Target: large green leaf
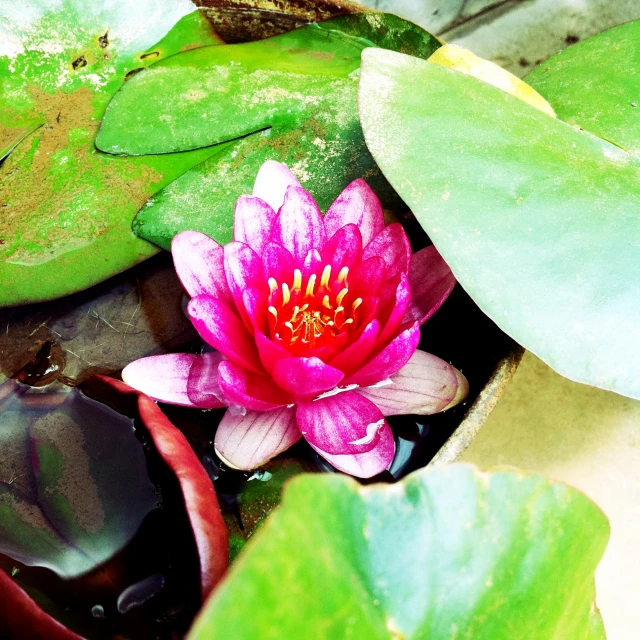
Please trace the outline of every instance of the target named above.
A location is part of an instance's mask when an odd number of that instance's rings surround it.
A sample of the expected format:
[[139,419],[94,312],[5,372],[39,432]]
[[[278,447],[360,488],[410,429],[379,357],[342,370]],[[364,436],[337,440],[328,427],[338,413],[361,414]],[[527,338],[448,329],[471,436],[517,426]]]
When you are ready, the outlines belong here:
[[[361,118],[367,143],[380,168],[417,217],[461,283],[481,308],[506,332],[562,374],[573,379],[640,399],[640,280],[638,276],[638,256],[640,201],[640,164],[636,158],[615,145],[547,115],[512,96],[474,78],[418,59],[372,48],[363,53],[359,99]],[[552,106],[563,116],[557,102],[551,99]],[[617,49],[609,52],[610,59],[617,57]]]
[[0,513],[0,552],[28,565],[48,567],[64,577],[73,577],[93,569],[120,550],[133,538],[147,513],[156,506],[158,497],[147,475],[144,452],[135,435],[132,420],[89,398],[80,391],[56,384],[40,389],[32,389],[11,380],[4,384],[0,409]]
[[557,112],[558,117],[571,124],[579,126],[602,138],[606,139],[637,155],[640,150],[640,50],[637,43],[640,36],[640,21],[634,21],[609,30],[566,49],[535,69],[527,76],[526,81],[544,95]]
[[[134,236],[130,221],[149,196],[189,168],[207,158],[215,150],[205,149],[192,153],[132,159],[117,158],[96,152],[93,140],[99,122],[109,100],[128,75],[154,61],[191,47],[217,42],[208,25],[189,0],[146,0],[133,3],[121,0],[107,5],[76,0],[35,0],[27,4],[0,0],[0,155],[7,156],[0,170],[0,282],[0,306],[54,298],[89,286],[140,261],[158,250]],[[43,125],[27,135],[38,123]]]
[[234,640],[262,638],[312,640],[343,638],[426,640],[450,640],[454,638],[552,640],[601,640],[605,637],[599,614],[594,606],[594,572],[608,539],[608,523],[597,507],[578,491],[538,476],[504,470],[483,473],[467,465],[454,465],[434,470],[420,470],[396,485],[364,488],[345,476],[308,476],[292,481],[286,488],[282,504],[255,535],[197,621],[189,638],[213,640],[233,636]]
[[[197,229],[224,243],[231,239],[233,208],[237,196],[250,192],[259,167],[267,158],[286,162],[325,209],[353,179],[365,176],[390,208],[399,204],[397,196],[382,177],[364,143],[356,109],[357,73],[362,49],[372,45],[410,52],[426,58],[440,45],[434,37],[412,24],[389,14],[357,14],[307,26],[283,35],[253,43],[206,48],[176,55],[143,71],[122,87],[108,107],[96,144],[106,152],[134,154],[168,152],[226,141],[246,135],[176,180],[147,203],[136,219],[134,230],[141,236],[166,248],[175,234],[186,229]],[[152,96],[154,111],[137,110],[136,105]]]

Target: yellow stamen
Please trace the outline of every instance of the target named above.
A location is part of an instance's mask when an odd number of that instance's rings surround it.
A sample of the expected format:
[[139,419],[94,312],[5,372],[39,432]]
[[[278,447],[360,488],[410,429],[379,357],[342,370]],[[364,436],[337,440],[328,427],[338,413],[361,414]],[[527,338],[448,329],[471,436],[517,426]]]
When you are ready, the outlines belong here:
[[345,325],[353,323],[353,319],[352,318],[348,318],[350,319],[345,320],[342,326],[344,327]]
[[282,284],[282,288],[283,304],[285,305],[289,303],[290,299],[290,291],[288,285],[285,283]]
[[294,308],[293,314],[291,318],[291,321],[295,321],[297,315],[300,311],[300,307],[296,306]]
[[337,278],[338,282],[343,282],[347,277],[349,272],[349,268],[345,265],[340,271],[338,276]]
[[342,302],[344,298],[348,292],[348,288],[345,287],[340,291],[336,297],[336,301],[338,305],[342,305]]
[[344,311],[344,308],[341,306],[340,306],[336,308],[334,313],[334,317],[339,313]]
[[331,273],[331,265],[326,265],[323,270],[321,278],[321,283],[320,283],[322,287],[327,287],[328,285]]
[[272,294],[278,289],[278,285],[276,280],[272,277],[268,278],[268,282],[270,289],[271,294]]
[[352,311],[355,312],[357,308],[361,305],[363,301],[362,298],[358,298],[353,302],[352,307]]
[[293,328],[293,324],[292,326],[291,322],[285,322],[284,325],[290,329],[293,334],[294,329]]
[[276,308],[272,306],[268,306],[268,311],[275,317],[276,321],[278,316]]
[[294,278],[292,288],[293,291],[297,291],[301,289],[302,281],[302,275],[300,270],[295,268],[294,273]]
[[316,279],[316,274],[312,274],[309,279],[306,290],[306,295],[311,296],[313,296]]
[[329,295],[325,295],[323,298],[323,302],[322,303],[323,307],[327,308],[327,309],[331,310],[331,307],[329,299]]

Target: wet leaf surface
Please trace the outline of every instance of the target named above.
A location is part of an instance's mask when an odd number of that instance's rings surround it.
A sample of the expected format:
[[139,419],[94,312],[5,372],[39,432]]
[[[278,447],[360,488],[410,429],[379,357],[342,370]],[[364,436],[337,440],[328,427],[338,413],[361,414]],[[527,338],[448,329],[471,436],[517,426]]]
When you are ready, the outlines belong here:
[[118,552],[134,537],[147,513],[157,506],[158,497],[148,477],[143,451],[136,438],[131,420],[91,399],[78,390],[56,383],[37,389],[10,380],[3,384],[12,388],[1,405],[0,506],[0,552],[28,565],[46,567],[65,577],[74,577],[92,570]]
[[[133,3],[124,2],[90,10],[82,3],[44,0],[31,4],[31,11],[6,0],[0,5],[4,19],[0,29],[0,153],[7,156],[0,168],[0,279],[3,283],[0,306],[50,299],[85,288],[131,266],[154,254],[158,250],[135,237],[130,226],[134,215],[150,195],[213,152],[205,149],[189,154],[133,159],[112,158],[96,151],[93,141],[102,114],[113,93],[135,70],[184,49],[219,42],[204,19],[187,0]],[[44,124],[25,137],[26,130],[35,122]]]
[[593,605],[595,568],[603,553],[609,533],[607,520],[594,504],[578,491],[538,476],[509,471],[480,472],[468,465],[454,465],[436,470],[417,472],[398,485],[363,488],[350,478],[336,476],[303,476],[287,486],[282,504],[260,530],[233,567],[223,586],[214,594],[189,634],[190,640],[227,638],[230,628],[236,640],[262,637],[308,639],[347,637],[375,639],[450,639],[452,632],[479,640],[512,637],[546,640],[553,637],[581,640],[604,640],[601,617]]
[[[640,162],[636,156],[611,143],[559,120],[564,116],[559,100],[550,99],[559,119],[552,118],[492,86],[462,74],[414,58],[372,49],[365,53],[361,75],[359,100],[364,135],[383,172],[417,217],[459,281],[476,303],[508,334],[563,375],[578,381],[640,399],[639,365],[640,285],[636,279],[638,230]],[[609,47],[607,58],[619,71],[609,74],[608,66],[592,67],[593,80],[608,75],[612,84],[620,83],[618,94],[604,93],[603,110],[637,82],[633,74],[623,77],[618,69],[634,63],[622,47]],[[604,115],[595,120],[613,136],[618,125]],[[584,108],[596,108],[595,96]],[[633,136],[633,126],[624,135]],[[541,85],[536,87],[548,99]]]
[[[440,45],[434,37],[416,26],[389,14],[356,14],[305,27],[264,41],[191,51],[154,65],[136,76],[118,92],[107,110],[96,144],[106,152],[135,154],[177,150],[237,139],[208,160],[190,170],[151,199],[135,219],[134,230],[141,236],[167,249],[174,234],[187,229],[197,229],[224,243],[231,241],[233,208],[238,195],[250,193],[258,169],[267,158],[287,163],[296,174],[305,188],[318,195],[319,205],[325,210],[350,181],[364,176],[389,209],[402,205],[378,170],[364,144],[356,109],[357,73],[362,48],[378,45],[427,57]],[[132,108],[144,96],[153,96],[158,106],[153,115]]]

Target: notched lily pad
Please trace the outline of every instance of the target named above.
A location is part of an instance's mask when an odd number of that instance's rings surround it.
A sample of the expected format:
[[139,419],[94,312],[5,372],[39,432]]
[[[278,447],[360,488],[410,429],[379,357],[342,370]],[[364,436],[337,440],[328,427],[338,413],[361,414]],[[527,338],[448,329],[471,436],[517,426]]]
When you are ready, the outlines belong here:
[[[2,5],[4,21],[0,27],[0,151],[6,158],[0,169],[0,281],[0,306],[54,298],[92,285],[152,255],[157,249],[137,239],[129,228],[135,213],[151,194],[212,153],[208,148],[189,154],[138,159],[113,158],[97,152],[93,142],[100,118],[109,100],[131,71],[187,48],[218,42],[204,19],[187,0],[131,3],[120,1],[106,8],[90,10],[81,2],[63,4],[56,0],[39,0],[29,12],[9,2]],[[30,122],[44,123],[28,136],[23,128]]]
[[48,567],[63,577],[74,577],[87,572],[109,559],[132,539],[147,513],[157,506],[158,496],[147,475],[144,452],[134,433],[132,420],[84,395],[81,391],[55,383],[39,390],[9,379],[2,387],[0,443],[0,551],[25,565]]
[[432,470],[420,470],[395,485],[375,485],[364,488],[345,476],[305,476],[288,483],[282,502],[249,543],[192,628],[190,640],[227,638],[231,629],[236,640],[264,637],[275,639],[354,638],[424,640],[449,640],[453,637],[492,640],[499,638],[605,640],[603,625],[594,603],[594,572],[610,535],[606,517],[587,497],[572,488],[532,475],[504,469],[483,473],[468,465],[452,465]]
[[[398,198],[380,174],[364,143],[356,110],[357,72],[363,47],[376,46],[406,51],[426,58],[441,45],[435,38],[415,25],[391,15],[372,13],[340,17],[259,42],[219,47],[209,47],[175,56],[136,75],[118,92],[107,110],[96,144],[105,152],[138,154],[168,152],[240,138],[169,185],[149,201],[136,218],[133,229],[141,236],[167,249],[174,234],[186,229],[197,229],[224,243],[231,239],[233,206],[238,195],[250,192],[257,171],[266,158],[287,162],[305,187],[319,196],[319,205],[325,209],[351,180],[364,176],[389,208],[401,206]],[[152,96],[159,108],[151,114],[134,108],[144,96]]]

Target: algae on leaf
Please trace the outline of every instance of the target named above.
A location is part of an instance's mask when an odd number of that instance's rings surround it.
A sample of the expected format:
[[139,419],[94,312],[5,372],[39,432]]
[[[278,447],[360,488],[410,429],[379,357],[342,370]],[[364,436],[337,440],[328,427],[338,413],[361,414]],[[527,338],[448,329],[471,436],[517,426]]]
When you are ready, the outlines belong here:
[[88,287],[152,255],[158,249],[136,237],[131,230],[132,218],[150,195],[217,150],[204,148],[196,152],[138,159],[116,158],[97,152],[93,140],[106,105],[119,86],[138,69],[185,49],[219,42],[204,19],[189,0],[146,0],[132,3],[121,0],[105,5],[74,0],[38,0],[26,7],[7,0],[0,0],[0,10],[4,19],[0,24],[0,149],[4,161],[0,167],[0,307],[54,298]]
[[[319,205],[325,210],[350,181],[364,176],[389,209],[402,204],[379,171],[364,142],[356,108],[356,96],[361,50],[372,45],[404,51],[427,58],[441,45],[437,39],[415,25],[389,14],[370,13],[346,16],[303,27],[280,36],[256,42],[204,49],[180,54],[150,67],[123,86],[107,109],[96,143],[105,152],[136,154],[168,152],[231,140],[222,152],[190,170],[150,199],[137,217],[133,227],[137,234],[167,249],[175,234],[188,229],[202,231],[224,244],[231,240],[234,202],[238,194],[251,192],[254,177],[264,160],[271,159],[288,163],[305,188],[319,195]],[[157,108],[154,112],[134,109],[137,102],[151,96]]]

